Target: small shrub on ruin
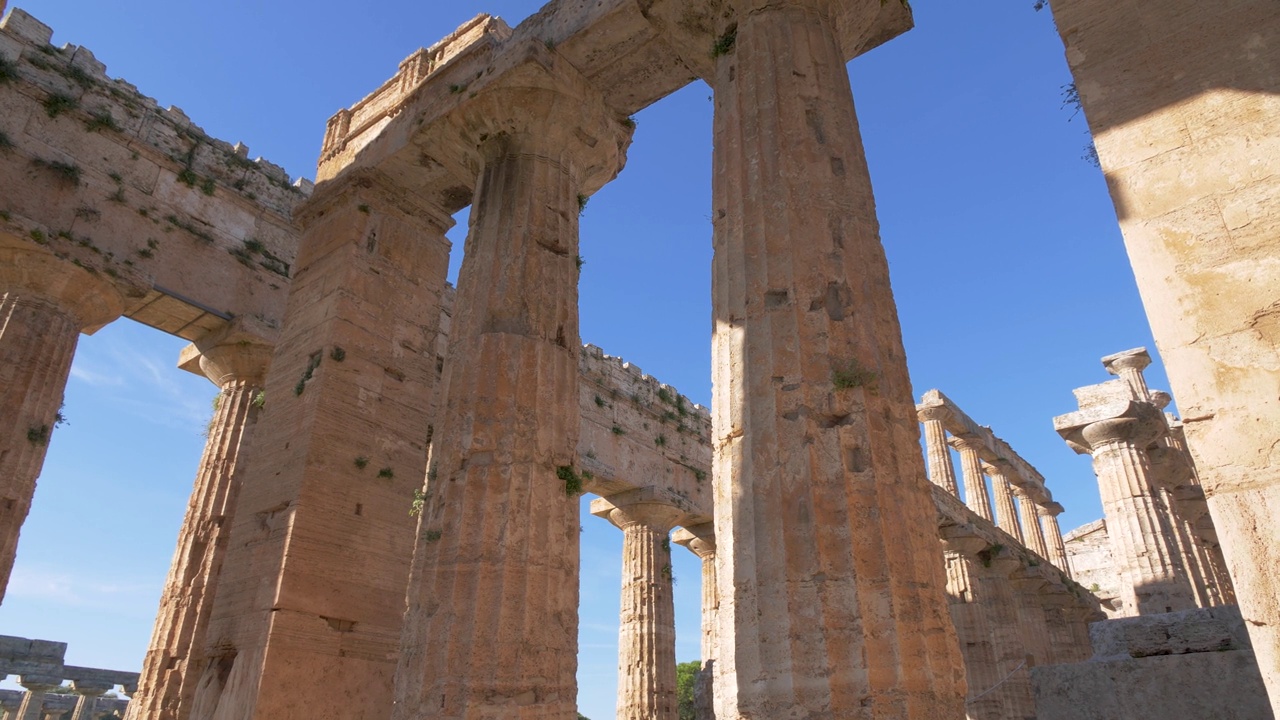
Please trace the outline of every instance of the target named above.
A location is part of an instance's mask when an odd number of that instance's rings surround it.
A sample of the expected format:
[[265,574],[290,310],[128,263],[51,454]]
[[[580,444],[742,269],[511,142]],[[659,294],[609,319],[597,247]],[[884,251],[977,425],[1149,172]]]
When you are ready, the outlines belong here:
[[579,211],[580,216],[584,213],[586,209],[590,199],[587,195],[583,194],[577,194],[577,200]]
[[582,478],[575,471],[572,466],[558,466],[556,470],[557,477],[564,482],[566,495],[575,496],[582,492]]
[[200,189],[203,194],[207,196],[214,196],[216,189],[216,182],[211,178],[207,178],[200,184]]
[[0,151],[6,152],[10,150],[14,147],[14,144],[7,134],[0,130]]
[[856,359],[851,359],[849,363],[832,369],[831,380],[836,391],[861,387],[873,391],[877,388],[878,377],[875,372],[862,367]]
[[364,456],[360,456],[354,459],[354,465],[359,469],[363,469],[367,466],[369,461],[367,457]]
[[625,434],[625,430],[620,427],[621,426],[614,424],[611,429],[612,434],[619,436]]
[[42,446],[47,444],[49,437],[50,429],[48,425],[44,425],[37,427],[30,427],[27,432],[27,439],[32,444]]
[[411,516],[415,517],[420,515],[425,505],[426,495],[422,489],[415,489],[414,492],[409,513]]
[[48,170],[62,181],[70,185],[79,186],[81,177],[81,169],[77,165],[70,163],[64,163],[57,161],[48,161],[37,158],[31,162],[36,166]]
[[60,93],[53,93],[47,98],[43,104],[46,114],[51,118],[55,118],[67,111],[73,110],[78,107],[78,101],[73,97]]
[[365,204],[361,204],[356,208],[359,212],[367,215],[371,213],[370,205]]
[[17,67],[16,63],[0,57],[0,84],[6,84],[18,78]]
[[656,446],[661,447],[665,447],[667,443],[667,438],[661,434],[656,437],[654,441]]
[[86,129],[90,132],[97,132],[101,130],[107,130],[118,131],[121,129],[108,110],[100,110],[92,115],[85,123]]
[[713,45],[711,56],[717,58],[728,54],[732,52],[736,46],[737,30],[737,25],[733,24],[718,38]]
[[199,177],[194,171],[189,168],[185,168],[178,173],[176,178],[178,182],[182,183],[190,187],[194,187],[199,181]]
[[390,479],[394,477],[394,470],[390,467],[384,467],[379,470],[377,477],[381,478]]
[[345,360],[346,354],[345,350],[339,346],[334,346],[330,353],[330,358],[336,362],[342,362]]
[[440,540],[442,536],[442,532],[439,530],[429,530],[424,535],[424,539],[429,543],[435,542]]

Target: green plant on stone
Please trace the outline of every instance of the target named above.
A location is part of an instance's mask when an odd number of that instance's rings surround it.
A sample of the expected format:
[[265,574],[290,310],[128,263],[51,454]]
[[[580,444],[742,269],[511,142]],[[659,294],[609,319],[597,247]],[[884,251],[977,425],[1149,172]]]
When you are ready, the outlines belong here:
[[18,78],[17,68],[17,64],[0,56],[0,84],[5,84]]
[[661,546],[663,551],[669,554],[671,551],[671,540],[669,536],[667,536],[662,539]]
[[216,189],[216,182],[211,178],[207,178],[200,184],[200,189],[203,194],[207,196],[214,196]]
[[664,387],[657,390],[657,395],[658,399],[666,403],[670,404],[673,402],[673,398],[670,392]]
[[78,107],[78,101],[73,97],[60,93],[53,93],[44,101],[43,106],[48,117],[55,118],[67,111],[72,110]]
[[189,168],[185,168],[176,175],[177,181],[190,187],[194,187],[199,181],[199,176],[194,171]]
[[661,447],[665,447],[667,443],[667,438],[661,434],[656,437],[654,441],[656,446]]
[[307,383],[313,376],[315,371],[321,363],[322,357],[320,353],[316,351],[311,357],[307,366],[298,382],[294,387],[295,396],[299,396],[303,394]]
[[265,390],[258,390],[253,397],[251,404],[254,408],[261,409],[265,406]]
[[414,490],[413,499],[411,503],[409,514],[414,517],[416,517],[420,515],[425,505],[426,495],[423,490],[420,488]]
[[1100,591],[1101,589],[1099,584],[1095,582],[1090,585],[1089,588],[1090,591],[1095,593]]
[[713,45],[711,57],[716,58],[726,55],[732,52],[736,46],[737,32],[737,25],[733,24],[718,38]]
[[424,538],[427,542],[432,543],[440,540],[442,536],[442,531],[438,530],[429,530],[424,534]]
[[833,385],[836,390],[843,390],[861,387],[873,392],[877,389],[878,377],[875,372],[862,367],[856,359],[851,359],[845,365],[832,368],[831,379]]
[[101,130],[106,130],[119,131],[120,128],[109,111],[105,110],[100,110],[92,115],[85,123],[86,129],[90,132],[97,132]]
[[600,395],[595,395],[594,401],[597,406],[602,408],[606,406],[606,402],[602,399]]
[[342,362],[345,360],[346,354],[345,350],[339,346],[334,346],[330,352],[330,358],[336,362]]
[[590,200],[589,196],[581,193],[577,195],[577,200],[579,211],[580,216],[584,213]]
[[367,466],[369,461],[367,457],[363,456],[359,456],[354,459],[354,465],[359,469],[363,469]]
[[14,146],[14,144],[7,134],[0,130],[0,151],[10,151]]
[[571,496],[577,496],[582,490],[582,478],[577,474],[572,466],[558,466],[556,470],[557,477],[564,482],[566,495]]
[[611,428],[612,434],[619,436],[625,434],[625,430],[618,425],[614,424]]
[[81,177],[81,170],[78,165],[71,163],[65,163],[58,161],[48,161],[40,159],[36,159],[31,162],[37,166],[48,170],[55,175],[62,181],[73,186],[79,186]]
[[49,438],[50,430],[49,425],[43,425],[38,427],[30,427],[27,432],[26,436],[28,441],[32,444],[42,446],[47,444]]
[[390,479],[394,477],[394,470],[390,467],[384,467],[379,470],[377,477],[382,478]]

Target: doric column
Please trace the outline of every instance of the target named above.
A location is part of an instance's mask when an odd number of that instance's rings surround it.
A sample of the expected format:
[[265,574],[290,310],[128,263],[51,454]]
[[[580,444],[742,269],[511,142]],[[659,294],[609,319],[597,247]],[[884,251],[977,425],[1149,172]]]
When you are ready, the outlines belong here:
[[466,106],[466,127],[474,132],[479,174],[453,316],[441,414],[437,419],[432,464],[413,562],[395,691],[394,718],[573,717],[576,705],[580,479],[574,467],[579,428],[578,222],[582,202],[620,170],[631,132],[564,60],[552,59],[550,70],[537,63],[509,72],[511,84],[487,89]]
[[983,607],[991,636],[999,683],[988,693],[997,698],[1003,714],[993,717],[1003,720],[1021,720],[1035,715],[1034,700],[1027,663],[1028,657],[1019,624],[1020,619],[1010,574],[1022,564],[1006,547],[990,546],[978,554],[972,566],[978,603]]
[[959,497],[959,490],[944,424],[947,413],[946,408],[939,406],[917,406],[917,416],[923,426],[927,458],[928,478],[936,485]]
[[126,709],[129,720],[185,719],[189,716],[207,640],[207,629],[235,514],[250,437],[260,409],[265,403],[264,385],[272,347],[234,330],[184,349],[184,366],[194,365],[219,388],[204,454],[197,474],[162,597],[149,649],[144,662],[138,690]]
[[99,698],[114,687],[113,684],[102,682],[93,682],[73,681],[72,686],[78,696],[76,705],[70,720],[97,720],[95,712]]
[[968,691],[965,708],[967,717],[973,720],[986,720],[1000,717],[1003,705],[1000,697],[986,692],[997,685],[1001,677],[987,620],[986,610],[979,600],[973,565],[977,560],[979,552],[987,547],[986,541],[974,535],[971,529],[965,526],[949,526],[941,529],[948,578],[947,591],[950,612],[956,631],[965,666]]
[[679,508],[662,502],[662,498],[650,487],[593,501],[591,509],[593,514],[607,519],[623,531],[623,564],[619,642],[619,666],[617,714],[618,720],[676,720],[678,713],[676,678],[674,606],[672,591],[672,572],[669,531],[684,513]]
[[1046,505],[1037,505],[1036,509],[1039,516],[1042,532],[1045,537],[1049,553],[1047,559],[1071,578],[1071,571],[1063,537],[1057,517],[1063,510],[1062,506],[1057,502]]
[[1021,566],[1012,573],[1011,578],[1017,610],[1019,630],[1021,634],[1024,653],[1034,659],[1034,666],[1052,664],[1049,634],[1043,606],[1041,602],[1041,593],[1050,584],[1038,566]]
[[[20,694],[15,698],[6,697],[0,700],[0,717],[4,720],[18,720],[22,702],[22,696]],[[0,2],[1,8],[4,2]]]
[[404,190],[378,171],[359,171],[322,184],[298,212],[302,232],[288,302],[266,380],[264,400],[243,465],[239,497],[208,626],[190,717],[267,720],[304,714],[316,720],[388,717],[416,525],[408,509],[426,474],[427,438],[432,422],[440,300],[446,284],[451,216],[430,197]]
[[44,720],[44,714],[43,710],[46,694],[61,684],[61,678],[53,676],[22,675],[18,678],[18,682],[27,691],[18,712],[18,720]]
[[960,437],[953,437],[951,442],[960,454],[964,488],[964,499],[967,506],[981,517],[989,521],[995,522],[980,458],[977,451],[980,443],[975,439]]
[[1147,401],[1152,397],[1144,377],[1143,370],[1151,364],[1152,360],[1145,348],[1136,348],[1102,358],[1102,364],[1109,374],[1120,377],[1128,385],[1135,400],[1142,401]]
[[120,295],[101,277],[45,252],[0,247],[0,409],[0,525],[0,602],[12,570],[20,529],[27,515],[53,430],[61,419],[60,408],[79,334],[112,321],[123,311]]
[[719,605],[716,577],[716,548],[713,522],[679,529],[672,537],[672,541],[693,551],[702,561],[702,592],[701,603],[702,615],[701,668],[697,677],[694,690],[695,699],[695,720],[716,720],[716,706],[713,689],[714,665],[717,654],[718,641],[716,636]]
[[1101,494],[1113,556],[1122,580],[1121,597],[1127,612],[1134,614],[1154,614],[1194,608],[1195,604],[1187,578],[1178,572],[1178,555],[1174,540],[1166,531],[1167,522],[1161,515],[1156,492],[1148,477],[1148,459],[1143,449],[1154,440],[1152,426],[1132,417],[1122,417],[1095,422],[1083,428],[1081,436],[1091,449]]
[[997,525],[1015,539],[1024,544],[1023,529],[1019,524],[1018,517],[1015,510],[1012,487],[1003,472],[994,466],[984,463],[981,468],[991,479],[991,485],[995,500],[995,513]]
[[1019,489],[1013,491],[1017,498],[1021,515],[1021,522],[1024,545],[1042,558],[1049,559],[1049,549],[1039,520],[1040,516],[1037,503],[1023,490]]
[[[945,580],[930,489],[919,447],[920,435],[884,251],[879,239],[872,190],[845,63],[879,18],[892,16],[880,0],[850,2],[733,0],[712,21],[716,29],[696,55],[717,48],[707,79],[714,89],[713,447],[720,620],[717,690],[726,718],[851,717],[862,714],[909,719],[957,717],[962,713],[963,668],[945,600]],[[856,27],[846,49],[837,33]]]

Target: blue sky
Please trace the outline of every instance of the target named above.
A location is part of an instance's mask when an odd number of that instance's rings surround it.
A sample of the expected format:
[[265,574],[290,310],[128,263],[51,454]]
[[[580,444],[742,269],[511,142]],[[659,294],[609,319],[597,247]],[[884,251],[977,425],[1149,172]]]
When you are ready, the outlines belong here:
[[[914,0],[918,28],[850,65],[916,395],[937,386],[1039,468],[1068,512],[1061,519],[1065,530],[1101,516],[1090,462],[1073,454],[1052,430],[1051,417],[1075,409],[1071,389],[1106,379],[1099,357],[1143,344],[1155,352],[1101,172],[1081,158],[1088,140],[1083,118],[1062,107],[1062,87],[1071,81],[1050,14],[1032,11],[1032,0]],[[123,320],[81,342],[66,395],[69,424],[55,432],[0,619],[0,633],[67,641],[72,663],[126,669],[140,668],[159,594],[200,454],[214,386],[174,367],[182,341]],[[419,2],[371,0],[355,5],[331,0],[201,3],[178,0],[77,1],[27,0],[15,3],[55,28],[55,41],[92,48],[112,76],[125,78],[165,105],[177,105],[213,136],[246,145],[296,175],[312,177],[326,119],[391,77],[401,59],[484,10],[514,24],[539,8],[538,0]],[[710,399],[710,89],[699,82],[641,113],[627,170],[592,200],[582,223],[582,338],[630,360],[705,405]],[[580,708],[594,720],[613,717],[621,534],[584,511]],[[679,659],[697,658],[700,575],[696,558],[681,550],[675,558]],[[1168,387],[1159,365],[1147,371],[1152,388]],[[455,274],[465,221],[453,232]]]

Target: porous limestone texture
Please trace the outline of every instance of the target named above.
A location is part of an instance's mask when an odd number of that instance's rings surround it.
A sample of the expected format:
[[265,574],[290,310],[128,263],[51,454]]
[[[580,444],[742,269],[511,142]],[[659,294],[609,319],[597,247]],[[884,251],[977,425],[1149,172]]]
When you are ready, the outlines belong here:
[[1172,720],[1269,720],[1274,717],[1239,610],[1233,606],[1218,607],[1103,621],[1089,627],[1095,655],[1086,662],[1033,669],[1037,720],[1145,720],[1151,717]]
[[121,311],[121,300],[114,288],[86,270],[61,261],[38,248],[33,250],[11,244],[0,234],[0,408],[4,408],[0,429],[0,600],[4,593],[16,555],[20,528],[27,515],[51,435],[62,419],[60,407],[80,331],[92,330],[116,318]]
[[1239,604],[1275,709],[1280,709],[1280,572],[1280,546],[1274,528],[1280,505],[1280,453],[1275,429],[1280,426],[1280,236],[1280,135],[1273,126],[1280,113],[1280,6],[1268,0],[1205,4],[1196,0],[1054,0],[1054,14],[1115,206],[1139,289],[1178,404]]
[[1125,611],[1120,591],[1121,580],[1112,556],[1112,552],[1105,519],[1100,519],[1070,531],[1065,538],[1065,545],[1074,579],[1098,597],[1108,618],[1127,617],[1135,613]]
[[223,565],[244,470],[244,460],[260,408],[265,404],[264,381],[273,348],[232,332],[187,348],[188,361],[198,366],[203,375],[219,388],[214,414],[208,428],[208,438],[161,600],[150,646],[143,665],[142,679],[129,707],[127,718],[188,719],[207,645],[207,628]]
[[714,90],[713,408],[720,651],[716,659],[718,717],[958,718],[963,714],[964,669],[945,599],[945,576],[919,444],[919,430],[845,62],[889,3],[808,1],[783,4],[732,2],[697,43],[718,52],[705,76]]
[[266,379],[265,400],[245,462],[242,486],[211,617],[191,716],[203,720],[242,720],[299,716],[383,720],[390,715],[391,685],[403,615],[407,568],[412,553],[414,524],[406,505],[423,481],[437,368],[434,353],[450,245],[444,236],[452,218],[371,172],[323,186],[300,212],[303,234],[281,334]]

